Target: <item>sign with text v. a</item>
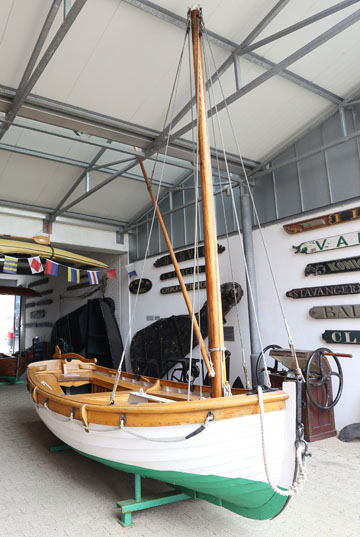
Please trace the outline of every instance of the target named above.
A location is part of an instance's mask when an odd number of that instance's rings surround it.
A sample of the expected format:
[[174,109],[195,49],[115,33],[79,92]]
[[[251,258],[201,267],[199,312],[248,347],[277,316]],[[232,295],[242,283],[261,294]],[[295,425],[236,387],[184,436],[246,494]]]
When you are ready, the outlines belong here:
[[308,241],[304,242],[297,246],[293,246],[295,253],[309,254],[323,251],[336,249],[359,245],[360,243],[360,232],[354,232],[345,234],[333,236],[325,238]]

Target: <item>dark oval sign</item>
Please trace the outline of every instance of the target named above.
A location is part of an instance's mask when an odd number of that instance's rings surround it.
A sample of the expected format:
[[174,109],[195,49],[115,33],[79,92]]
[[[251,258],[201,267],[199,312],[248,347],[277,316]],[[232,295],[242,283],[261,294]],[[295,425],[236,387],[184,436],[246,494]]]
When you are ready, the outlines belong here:
[[129,291],[134,294],[143,294],[149,291],[152,287],[152,282],[148,279],[137,279],[132,281],[129,285]]

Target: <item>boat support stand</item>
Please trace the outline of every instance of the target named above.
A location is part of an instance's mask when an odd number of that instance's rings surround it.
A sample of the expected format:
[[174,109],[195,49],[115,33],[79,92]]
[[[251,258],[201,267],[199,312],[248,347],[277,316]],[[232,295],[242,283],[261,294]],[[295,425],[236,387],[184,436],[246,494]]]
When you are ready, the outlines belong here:
[[24,380],[18,380],[18,378],[17,377],[9,376],[0,376],[0,386],[9,385],[24,384]]
[[176,490],[143,497],[141,491],[141,476],[135,473],[134,478],[134,484],[135,498],[126,500],[122,500],[116,503],[117,507],[121,508],[121,518],[117,521],[124,527],[129,527],[134,525],[132,522],[132,512],[142,510],[185,500],[192,498],[187,494]]
[[[138,511],[180,501],[197,498],[192,491],[188,491],[189,495],[176,489],[155,495],[142,496],[141,487],[141,475],[134,474],[134,498],[126,500],[121,500],[116,503],[116,507],[121,509],[120,519],[117,521],[124,527],[131,527],[134,525],[132,521],[132,514],[134,511]],[[72,449],[71,447],[64,443],[59,444],[48,447],[51,453],[56,453],[67,450]]]

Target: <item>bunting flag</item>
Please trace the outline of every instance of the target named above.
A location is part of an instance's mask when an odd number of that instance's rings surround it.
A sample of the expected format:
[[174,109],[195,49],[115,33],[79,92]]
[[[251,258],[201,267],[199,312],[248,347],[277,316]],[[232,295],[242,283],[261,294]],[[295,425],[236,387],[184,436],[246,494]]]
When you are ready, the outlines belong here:
[[[17,258],[6,255],[0,255],[0,259],[3,259],[3,273],[16,274],[18,269],[18,265],[19,261],[27,261],[31,270],[31,274],[37,274],[43,272],[48,275],[58,276],[59,266],[61,266],[68,269],[68,282],[80,283],[80,272],[84,272],[86,270],[67,267],[67,266],[53,261],[49,259],[46,259],[45,264],[45,270],[39,256],[27,258],[23,257]],[[101,281],[100,271],[87,271],[90,286],[91,285],[95,285],[100,283]],[[125,267],[127,269],[130,279],[138,275],[134,268],[134,264],[130,264]],[[110,281],[117,277],[117,269],[109,269],[105,271]]]
[[70,268],[69,266],[68,271],[68,282],[80,283],[80,270],[75,268]]
[[36,274],[42,272],[43,272],[43,267],[39,256],[35,256],[37,257],[28,258],[28,261],[32,274]]
[[91,285],[95,285],[100,283],[99,271],[87,271],[88,275],[89,283]]
[[126,265],[126,267],[125,267],[128,273],[129,278],[136,277],[137,275],[137,273],[134,267],[134,264],[128,264],[130,265]]
[[49,275],[56,276],[58,275],[59,264],[53,261],[47,259],[46,261],[44,273]]
[[106,271],[108,277],[110,281],[116,278],[117,274],[116,269],[110,269]]
[[16,274],[17,270],[18,263],[18,259],[9,256],[5,256],[4,260],[3,271],[4,273],[15,274]]

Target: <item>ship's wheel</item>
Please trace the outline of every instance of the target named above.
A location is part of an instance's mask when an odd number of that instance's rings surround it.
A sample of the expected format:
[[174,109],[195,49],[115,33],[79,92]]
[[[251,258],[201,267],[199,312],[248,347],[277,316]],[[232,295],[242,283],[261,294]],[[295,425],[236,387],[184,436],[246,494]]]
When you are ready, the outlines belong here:
[[[329,410],[335,407],[341,397],[343,386],[343,375],[341,366],[338,357],[327,348],[318,348],[312,355],[308,361],[305,371],[306,390],[310,400],[319,410]],[[336,383],[337,378],[336,394],[334,398],[332,393],[333,379]],[[335,362],[330,365],[328,357]],[[319,388],[321,391],[319,394]]]
[[270,350],[275,349],[280,349],[281,347],[275,344],[271,344],[264,348],[257,358],[256,367],[256,381],[257,385],[263,384],[262,379],[263,374],[267,368],[269,373],[278,373],[278,362],[275,358],[271,358],[275,361],[273,365],[266,365],[266,369],[265,367],[264,360],[267,360],[266,355]]

